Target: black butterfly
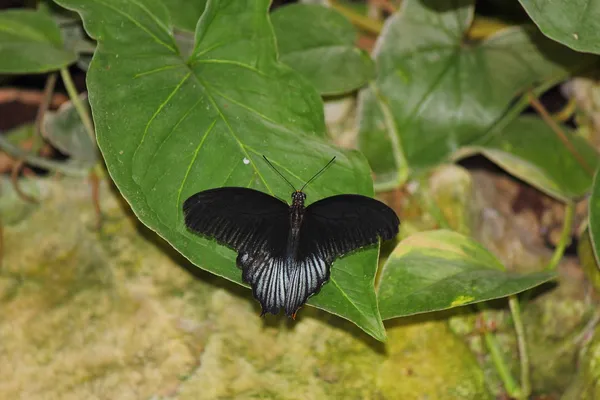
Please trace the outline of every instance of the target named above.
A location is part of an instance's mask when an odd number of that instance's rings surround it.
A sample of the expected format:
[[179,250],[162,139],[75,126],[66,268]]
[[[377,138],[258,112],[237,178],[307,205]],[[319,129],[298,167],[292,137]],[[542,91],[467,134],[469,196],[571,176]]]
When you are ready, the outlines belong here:
[[[379,237],[387,241],[398,234],[399,219],[393,210],[381,202],[365,196],[352,194],[338,195],[325,198],[304,207],[306,196],[302,190],[334,161],[335,157],[299,190],[293,189],[291,206],[274,197],[253,189],[238,187],[215,188],[197,193],[187,199],[183,206],[186,227],[195,232],[213,238],[218,242],[238,251],[237,266],[243,270],[242,279],[251,285],[254,296],[262,305],[262,315],[267,313],[277,314],[283,306],[287,315],[295,318],[296,311],[329,280],[331,265],[335,259],[362,247],[377,243]],[[290,182],[282,176],[265,157],[265,161],[293,187]]]

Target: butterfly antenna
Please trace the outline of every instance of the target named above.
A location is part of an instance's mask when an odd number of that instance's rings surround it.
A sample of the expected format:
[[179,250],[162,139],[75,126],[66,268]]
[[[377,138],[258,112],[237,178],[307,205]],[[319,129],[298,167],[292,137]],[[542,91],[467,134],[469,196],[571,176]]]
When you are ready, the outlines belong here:
[[284,175],[276,169],[274,165],[263,155],[263,157],[270,167],[286,181],[295,192],[296,190],[296,189]]
[[301,191],[310,183],[316,179],[319,176],[335,161],[336,157],[334,156],[328,163],[311,178],[304,184],[300,190]]

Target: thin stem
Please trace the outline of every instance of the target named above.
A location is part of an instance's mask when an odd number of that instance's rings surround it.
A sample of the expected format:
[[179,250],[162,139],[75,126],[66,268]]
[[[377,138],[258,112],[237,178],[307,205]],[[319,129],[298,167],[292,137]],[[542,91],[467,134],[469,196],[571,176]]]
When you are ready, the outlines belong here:
[[520,387],[521,385],[520,394],[523,399],[527,399],[529,396],[531,391],[530,376],[530,367],[526,341],[524,327],[521,317],[520,305],[517,297],[514,295],[509,297],[509,305],[515,328],[520,360],[521,378]]
[[398,174],[398,179],[401,184],[404,184],[408,178],[409,174],[409,170],[408,163],[405,156],[400,134],[399,134],[395,120],[387,102],[387,101],[375,83],[371,83],[369,86],[377,99],[381,111],[384,117],[384,122],[386,126],[386,131],[390,140],[395,163]]
[[520,390],[516,382],[512,376],[507,365],[504,360],[500,351],[500,347],[496,338],[493,334],[487,331],[484,331],[484,339],[496,370],[498,373],[506,391],[511,397],[519,398]]
[[420,190],[418,191],[417,198],[422,208],[432,216],[435,220],[440,228],[448,230],[453,230],[442,210],[439,206],[437,202],[433,197],[430,192],[430,188],[428,178],[427,176],[420,176],[419,182]]
[[23,200],[27,202],[34,203],[34,204],[39,202],[36,199],[23,192],[19,184],[19,174],[24,164],[24,159],[19,159],[14,163],[11,173],[11,182],[16,194]]
[[89,176],[91,188],[91,198],[95,213],[96,217],[96,230],[99,231],[101,230],[103,221],[101,208],[100,201],[100,182],[99,175],[96,171],[99,164],[95,164],[97,165],[91,169]]
[[71,167],[64,163],[57,162],[30,154],[9,142],[4,136],[0,134],[0,149],[4,151],[11,156],[18,159],[21,158],[29,164],[37,167],[59,172],[63,173],[70,176],[86,176],[88,172],[87,171]]
[[549,263],[546,268],[548,270],[555,270],[563,256],[564,252],[566,248],[570,243],[571,234],[574,214],[575,214],[575,206],[574,202],[570,201],[566,203],[564,220],[559,242]]
[[96,143],[95,133],[92,121],[90,116],[80,99],[70,74],[67,68],[61,68],[60,70],[61,76],[66,88],[70,98],[75,108],[81,119],[86,130],[92,141],[92,143]]
[[594,170],[581,155],[569,140],[564,132],[557,122],[553,119],[545,108],[537,98],[537,97],[530,93],[527,94],[530,105],[539,113],[542,118],[563,143],[569,152],[574,156],[577,161],[585,170],[590,176],[594,176]]
[[57,78],[57,73],[51,73],[48,77],[44,88],[43,97],[42,102],[41,102],[36,115],[35,124],[36,138],[38,140],[44,136],[42,134],[44,130],[43,123],[44,117],[50,105],[54,91],[55,86]]
[[2,267],[4,255],[4,233],[3,224],[1,218],[0,219],[0,272],[2,269]]
[[353,10],[332,0],[330,0],[329,4],[332,9],[334,9],[349,19],[352,24],[363,30],[374,34],[379,35],[383,27],[383,23],[379,21],[374,20],[356,12]]
[[377,193],[389,191],[396,189],[398,189],[404,183],[400,180],[398,179],[393,179],[389,180],[380,182],[375,181],[373,185],[374,187],[374,191]]

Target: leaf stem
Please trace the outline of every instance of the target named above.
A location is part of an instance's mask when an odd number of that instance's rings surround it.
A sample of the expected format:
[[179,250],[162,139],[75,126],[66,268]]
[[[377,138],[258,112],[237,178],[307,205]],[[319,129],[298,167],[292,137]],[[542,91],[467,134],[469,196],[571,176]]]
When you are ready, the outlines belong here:
[[60,70],[61,77],[64,83],[70,98],[74,106],[82,121],[85,128],[92,141],[92,143],[96,143],[96,139],[93,124],[91,118],[89,114],[83,105],[81,101],[73,81],[69,72],[67,68],[63,66]]
[[383,23],[379,21],[374,20],[356,12],[353,10],[345,6],[340,4],[337,1],[331,0],[329,2],[330,7],[346,17],[354,25],[363,30],[378,36],[383,28]]
[[63,173],[70,176],[87,176],[87,171],[86,171],[71,167],[64,163],[57,162],[30,154],[9,142],[1,133],[0,135],[0,148],[14,158],[21,158],[28,163],[34,166]]
[[530,367],[526,341],[524,327],[521,316],[519,301],[516,295],[509,296],[509,305],[515,329],[519,353],[521,374],[519,395],[524,399],[528,398],[531,392],[530,375]]
[[[45,84],[42,101],[39,106],[35,121],[35,133],[34,140],[38,140],[41,142],[43,137],[44,127],[43,125],[44,117],[49,108],[57,79],[57,74],[53,71],[48,77]],[[36,148],[35,144],[32,148]]]
[[560,237],[559,242],[549,263],[546,268],[546,270],[555,270],[563,256],[566,248],[570,243],[570,239],[574,215],[575,213],[575,203],[571,201],[567,201],[565,208],[565,214],[564,218],[563,225]]
[[[516,382],[511,374],[507,365],[501,354],[499,345],[495,335],[485,329],[484,330],[484,339],[496,370],[498,373],[506,391],[511,397],[520,398],[520,390]],[[481,315],[485,323],[485,318],[482,307],[480,305]]]
[[3,222],[1,218],[0,219],[0,271],[1,273],[4,255],[4,233]]
[[376,98],[379,106],[384,118],[384,122],[386,126],[386,130],[392,146],[392,151],[398,174],[399,186],[407,181],[409,174],[409,168],[401,141],[401,137],[397,127],[396,122],[390,109],[386,99],[380,91],[376,83],[372,82],[369,86]]
[[420,189],[416,195],[419,202],[424,211],[428,212],[435,220],[441,229],[454,230],[448,221],[441,208],[438,204],[435,198],[434,199],[430,190],[429,180],[427,175],[422,175],[419,179],[419,183]]
[[577,161],[586,171],[590,176],[594,176],[594,170],[581,155],[569,140],[563,130],[551,116],[535,95],[530,92],[527,95],[529,103],[540,115],[544,121],[553,131],[563,143],[569,152],[574,156]]
[[377,193],[389,191],[399,188],[403,183],[402,181],[398,179],[394,176],[394,179],[378,182],[376,179],[373,184],[375,194],[376,193]]

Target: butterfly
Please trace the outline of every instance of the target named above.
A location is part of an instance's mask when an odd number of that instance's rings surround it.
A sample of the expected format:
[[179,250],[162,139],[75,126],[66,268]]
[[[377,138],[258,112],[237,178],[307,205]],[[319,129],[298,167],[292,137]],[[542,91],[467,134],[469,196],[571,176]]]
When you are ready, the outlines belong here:
[[186,199],[183,205],[184,221],[189,230],[212,239],[235,250],[238,254],[236,264],[242,271],[242,279],[251,286],[255,298],[261,304],[262,310],[261,316],[267,313],[278,314],[282,307],[288,316],[295,319],[297,310],[329,280],[331,266],[334,260],[360,248],[377,243],[379,239],[390,240],[397,235],[400,221],[395,212],[385,204],[372,198],[355,194],[344,194],[323,198],[305,207],[306,194],[302,190],[334,162],[335,157],[298,190],[263,156],[266,161],[294,190],[291,195],[291,205],[275,197],[254,189],[239,187],[220,187],[199,192]]

